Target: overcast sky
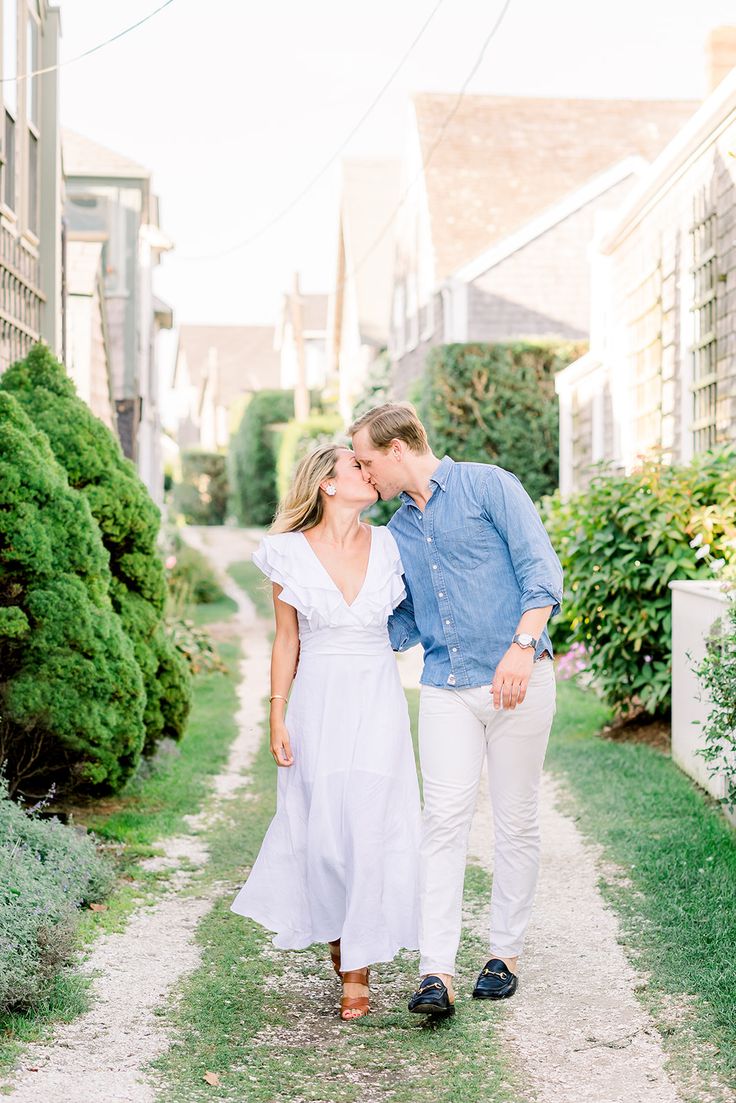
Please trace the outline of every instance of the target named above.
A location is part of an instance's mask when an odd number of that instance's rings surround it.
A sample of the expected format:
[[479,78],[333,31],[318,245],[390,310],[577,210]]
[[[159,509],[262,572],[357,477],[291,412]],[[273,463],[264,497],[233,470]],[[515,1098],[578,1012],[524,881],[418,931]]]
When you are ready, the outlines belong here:
[[[211,261],[185,259],[219,253],[252,236],[286,206],[337,150],[437,5],[435,0],[176,0],[148,23],[93,56],[62,69],[62,123],[150,167],[161,202],[162,226],[177,246],[158,270],[158,293],[172,305],[177,323],[246,323],[274,321],[280,295],[298,268],[306,291],[327,291],[334,263],[338,167],[334,166],[288,216],[248,247]],[[733,0],[512,0],[510,10],[469,90],[494,94],[600,97],[701,98],[705,93],[704,45],[709,28],[736,21]],[[348,156],[399,155],[402,145],[408,95],[415,91],[457,91],[474,63],[482,41],[502,9],[502,0],[444,0],[390,89],[348,145]],[[62,0],[62,58],[69,58],[105,39],[157,7],[161,0]]]

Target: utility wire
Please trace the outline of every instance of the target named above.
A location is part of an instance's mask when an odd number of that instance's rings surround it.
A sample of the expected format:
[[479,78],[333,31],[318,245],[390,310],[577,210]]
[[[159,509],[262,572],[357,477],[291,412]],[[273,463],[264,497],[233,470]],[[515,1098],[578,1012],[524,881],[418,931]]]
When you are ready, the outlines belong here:
[[176,260],[198,261],[219,259],[246,248],[258,240],[292,211],[336,162],[357,132],[375,108],[395,79],[416,47],[445,0],[437,0],[436,4],[390,75],[366,109],[334,152],[319,170],[287,205],[247,238],[216,253],[190,256],[177,256]]
[[436,137],[430,146],[420,169],[407,186],[391,216],[371,245],[351,271],[345,274],[337,289],[342,289],[348,279],[354,277],[361,269],[382,241],[393,225],[415,185],[430,163],[448,128],[458,111],[470,83],[480,67],[491,42],[500,28],[513,0],[505,0],[502,10],[485,39],[477,58],[462,84],[454,104],[443,121]]
[[123,37],[144,24],[175,1],[173,0],[166,0],[160,6],[133,24],[129,26],[102,42],[69,59],[62,61],[55,65],[10,77],[0,77],[0,84],[23,81],[34,77],[55,71],[91,55]]

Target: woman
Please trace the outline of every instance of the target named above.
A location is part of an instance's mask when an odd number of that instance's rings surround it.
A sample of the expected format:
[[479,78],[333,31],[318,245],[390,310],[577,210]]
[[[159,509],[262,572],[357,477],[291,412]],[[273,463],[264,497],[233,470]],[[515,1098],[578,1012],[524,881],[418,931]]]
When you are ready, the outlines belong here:
[[327,941],[335,970],[344,982],[340,1016],[347,1021],[369,1013],[369,965],[392,959],[399,948],[417,948],[417,861],[420,819],[418,785],[410,737],[408,711],[387,632],[387,618],[405,596],[399,552],[389,529],[361,524],[360,513],[378,499],[376,491],[364,478],[351,450],[324,444],[303,460],[270,532],[253,555],[254,562],[272,582],[276,625],[271,668],[270,748],[279,768],[276,811],[248,880],[231,907],[275,932],[275,946],[296,949]]

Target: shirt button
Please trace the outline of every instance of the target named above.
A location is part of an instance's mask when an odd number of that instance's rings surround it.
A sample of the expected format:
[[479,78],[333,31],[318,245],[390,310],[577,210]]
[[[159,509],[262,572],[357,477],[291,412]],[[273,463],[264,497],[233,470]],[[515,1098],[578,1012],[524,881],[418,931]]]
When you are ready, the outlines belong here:
[[427,542],[432,542],[432,537],[430,536],[427,537]]
[[445,622],[446,625],[450,625],[451,623],[450,619],[446,619]]
[[456,680],[455,676],[453,674],[449,675],[447,680],[448,684],[453,685],[455,684]]
[[433,564],[432,567],[432,569],[436,570],[438,569],[437,564]]
[[444,597],[444,593],[439,591],[438,596],[440,598]]
[[453,652],[457,652],[457,647],[453,647],[452,650]]

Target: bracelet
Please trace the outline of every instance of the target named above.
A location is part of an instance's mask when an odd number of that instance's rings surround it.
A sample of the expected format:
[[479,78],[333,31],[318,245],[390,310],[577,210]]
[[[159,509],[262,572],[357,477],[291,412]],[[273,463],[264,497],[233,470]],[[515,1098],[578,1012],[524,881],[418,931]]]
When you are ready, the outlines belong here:
[[271,702],[275,699],[281,699],[288,703],[288,698],[282,695],[278,694],[274,694],[269,698],[269,702]]

